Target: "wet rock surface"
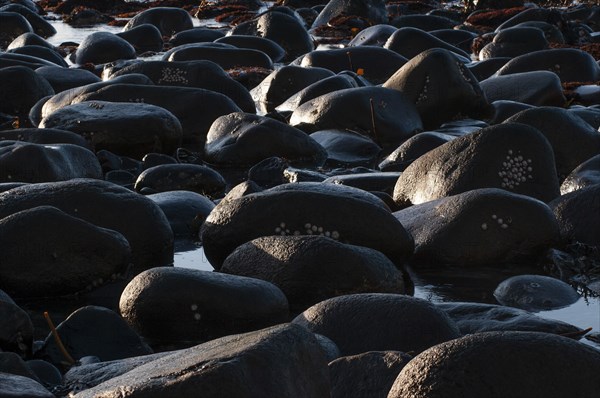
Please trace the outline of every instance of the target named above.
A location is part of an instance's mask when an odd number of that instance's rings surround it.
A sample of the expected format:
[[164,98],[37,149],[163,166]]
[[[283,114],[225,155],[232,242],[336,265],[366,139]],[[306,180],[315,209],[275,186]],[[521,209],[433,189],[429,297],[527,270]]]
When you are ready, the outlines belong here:
[[121,0],[0,1],[0,228],[0,322],[0,395],[14,397],[107,397],[284,396],[289,397],[370,396],[593,396],[600,389],[589,371],[599,366],[595,350],[600,272],[600,254],[596,210],[600,80],[597,6],[486,0],[478,3],[284,0],[278,4],[247,0],[129,2]]

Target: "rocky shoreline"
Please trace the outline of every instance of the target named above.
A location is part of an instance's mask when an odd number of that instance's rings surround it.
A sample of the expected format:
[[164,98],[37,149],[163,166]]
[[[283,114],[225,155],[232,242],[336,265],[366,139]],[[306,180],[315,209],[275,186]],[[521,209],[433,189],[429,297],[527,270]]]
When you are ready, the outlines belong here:
[[[256,0],[127,2],[119,0],[0,0],[0,397],[312,397],[594,397],[600,390],[598,332],[536,315],[540,311],[567,307],[581,298],[600,295],[600,133],[600,7],[592,5],[540,5],[514,0],[489,0],[457,5],[433,1],[285,0],[275,5]],[[478,302],[433,302],[414,297],[414,278],[433,278],[451,286],[451,277],[485,275],[489,268],[508,274],[494,289],[495,304]],[[174,246],[183,239],[200,245],[214,272],[173,267]],[[80,42],[48,43],[55,32],[48,12],[74,27],[98,27]],[[193,19],[218,21],[222,27],[199,26]],[[124,27],[117,35],[101,29],[107,25]]]

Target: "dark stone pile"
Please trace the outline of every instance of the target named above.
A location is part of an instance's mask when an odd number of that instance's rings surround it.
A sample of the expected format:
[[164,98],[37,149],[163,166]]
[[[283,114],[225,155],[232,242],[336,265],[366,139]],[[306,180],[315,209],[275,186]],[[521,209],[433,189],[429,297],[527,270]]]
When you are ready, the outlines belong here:
[[[0,0],[0,397],[299,397],[596,397],[600,383],[591,370],[600,368],[600,351],[576,341],[590,330],[536,316],[533,312],[569,306],[580,298],[579,293],[600,294],[600,90],[599,86],[600,6],[543,7],[517,0],[492,0],[466,4],[472,14],[434,1],[387,3],[382,0],[284,0],[271,7],[252,0],[136,2],[83,0],[48,1]],[[455,273],[475,279],[490,269],[502,270],[508,278],[490,289],[496,299],[438,304],[413,296],[414,282]],[[199,244],[215,272],[173,267],[174,247],[183,240]],[[49,44],[56,31],[45,13],[52,10],[73,27],[98,26],[80,43]],[[39,307],[64,302],[58,327],[40,324]],[[220,28],[201,27],[194,18],[229,22]],[[118,35],[101,30],[105,23],[125,25]]]

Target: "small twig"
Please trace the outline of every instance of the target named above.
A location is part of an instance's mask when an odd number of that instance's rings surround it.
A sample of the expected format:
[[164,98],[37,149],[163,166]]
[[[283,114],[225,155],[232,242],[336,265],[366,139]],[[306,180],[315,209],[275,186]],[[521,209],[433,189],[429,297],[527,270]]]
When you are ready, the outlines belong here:
[[591,327],[588,328],[580,331],[575,332],[571,332],[560,334],[560,336],[572,338],[577,338],[577,339],[585,335],[590,332],[593,328]]
[[371,120],[372,124],[373,134],[376,140],[378,141],[378,138],[376,129],[375,118],[374,107],[373,98],[370,98],[370,104]]
[[73,359],[64,346],[54,325],[47,311],[44,311],[43,315],[47,322],[57,345],[61,353],[70,365],[74,365],[76,361]]

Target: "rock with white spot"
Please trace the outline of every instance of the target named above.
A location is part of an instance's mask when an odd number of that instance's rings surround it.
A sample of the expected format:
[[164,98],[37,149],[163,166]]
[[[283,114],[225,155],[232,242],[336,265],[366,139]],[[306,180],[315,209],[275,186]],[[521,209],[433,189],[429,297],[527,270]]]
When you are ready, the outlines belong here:
[[183,136],[181,124],[175,115],[163,108],[151,104],[122,102],[90,101],[63,107],[45,117],[38,126],[44,128],[48,127],[68,130],[84,136],[95,151],[106,149],[116,154],[141,159],[146,153],[157,152],[171,154],[180,144]]
[[220,269],[225,258],[239,246],[244,243],[256,238],[275,234],[275,229],[285,222],[285,233],[291,235],[324,234],[329,230],[331,237],[342,242],[371,248],[380,251],[399,267],[413,252],[413,240],[390,212],[388,207],[379,198],[362,190],[335,184],[305,183],[281,185],[271,189],[237,198],[226,199],[219,203],[208,217],[201,230],[201,236],[207,258],[216,269]]
[[457,138],[426,153],[411,163],[398,179],[394,192],[394,200],[400,205],[418,204],[479,188],[495,187],[531,197],[547,202],[559,196],[559,186],[552,148],[544,136],[537,130],[528,126],[505,123],[484,128],[470,134]]
[[[489,104],[477,80],[470,70],[448,50],[437,48],[433,48],[425,51],[414,57],[384,83],[383,87],[400,91],[415,105],[426,129],[433,129],[450,120],[459,114],[476,118],[484,116],[489,113]],[[452,90],[447,89],[451,86]]]
[[120,301],[120,312],[127,322],[148,341],[172,343],[177,342],[200,342],[235,333],[241,333],[284,322],[288,316],[288,302],[281,290],[271,283],[258,279],[183,268],[159,267],[142,272],[130,282],[122,293]]
[[495,290],[494,295],[498,301],[503,305],[514,307],[530,311],[552,310],[553,309],[563,308],[576,302],[580,297],[574,288],[561,280],[546,276],[540,275],[518,275],[507,279],[500,283]]
[[519,123],[529,125],[539,130],[547,139],[552,147],[559,179],[561,181],[579,165],[600,152],[600,135],[598,131],[574,113],[558,107],[538,107],[524,110],[507,119],[504,123]]
[[547,249],[560,242],[560,235],[557,221],[549,207],[541,201],[522,195],[515,194],[501,189],[487,188],[474,190],[410,207],[394,214],[415,239],[415,252],[411,262],[414,266],[438,266],[451,265],[465,267],[492,265],[504,263],[524,263],[541,256]]

